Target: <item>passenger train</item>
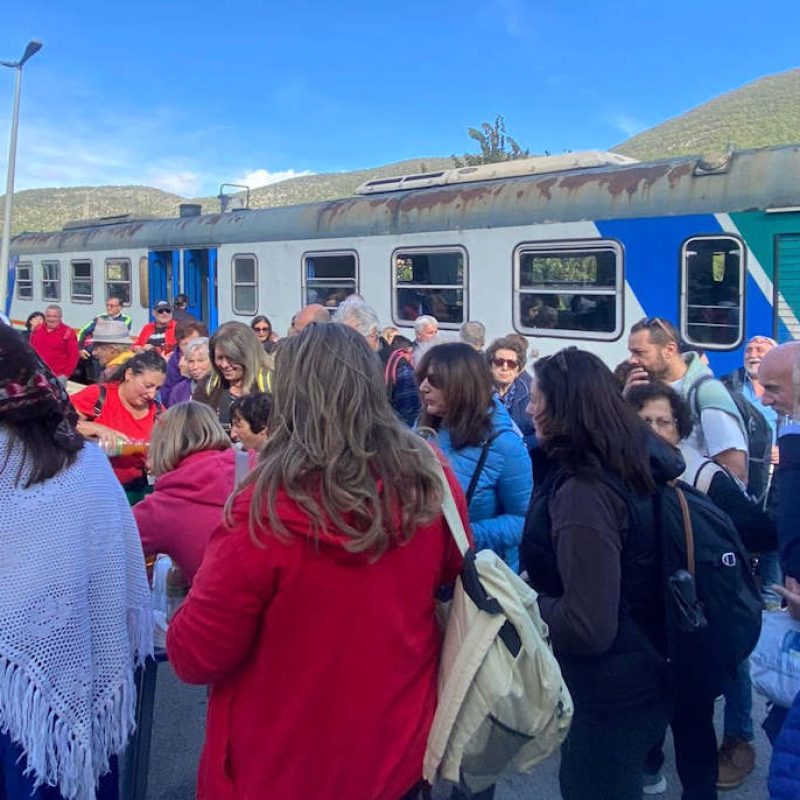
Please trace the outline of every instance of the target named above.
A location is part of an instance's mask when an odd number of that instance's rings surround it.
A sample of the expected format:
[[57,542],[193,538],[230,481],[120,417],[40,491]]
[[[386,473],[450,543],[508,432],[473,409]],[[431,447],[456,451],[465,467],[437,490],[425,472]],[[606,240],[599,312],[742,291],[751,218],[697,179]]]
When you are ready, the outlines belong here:
[[741,365],[743,343],[753,334],[768,334],[781,341],[800,337],[800,145],[731,152],[713,162],[691,156],[642,164],[616,154],[592,151],[377,180],[363,185],[351,198],[295,206],[205,214],[190,206],[174,219],[107,218],[71,223],[58,232],[22,233],[11,241],[16,263],[11,315],[16,324],[51,302],[62,305],[66,323],[78,327],[102,311],[107,295],[120,295],[138,331],[155,302],[185,292],[190,298],[189,311],[213,327],[231,318],[247,322],[257,313],[269,316],[276,331],[285,331],[299,306],[317,301],[333,309],[348,293],[359,292],[386,323],[410,330],[418,313],[434,314],[444,331],[456,331],[465,320],[482,320],[490,338],[515,330],[526,336],[543,355],[572,343],[592,349],[612,366],[626,356],[627,331],[638,318],[657,315],[676,322],[686,342],[705,348],[718,372]]

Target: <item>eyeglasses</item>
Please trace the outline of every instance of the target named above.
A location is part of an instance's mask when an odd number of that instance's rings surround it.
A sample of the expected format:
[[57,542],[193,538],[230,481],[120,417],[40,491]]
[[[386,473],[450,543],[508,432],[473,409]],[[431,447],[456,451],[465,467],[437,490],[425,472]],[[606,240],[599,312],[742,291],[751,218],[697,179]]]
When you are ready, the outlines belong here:
[[678,421],[674,418],[664,419],[666,418],[654,418],[642,417],[643,421],[651,427],[660,430],[668,430],[674,428]]
[[252,329],[256,332],[259,332],[270,333],[271,329],[268,327],[261,326],[259,327],[255,327]]
[[424,377],[424,378],[432,388],[437,389],[441,389],[442,387],[435,373],[429,371]]
[[652,316],[648,317],[645,317],[640,320],[638,324],[648,328],[654,327],[655,326],[660,328],[663,333],[667,336],[668,340],[677,343],[677,341],[674,335],[660,318],[656,316]]
[[496,358],[496,357],[491,360],[492,365],[498,368],[506,367],[509,369],[516,369],[519,367],[519,363],[515,360],[511,359]]

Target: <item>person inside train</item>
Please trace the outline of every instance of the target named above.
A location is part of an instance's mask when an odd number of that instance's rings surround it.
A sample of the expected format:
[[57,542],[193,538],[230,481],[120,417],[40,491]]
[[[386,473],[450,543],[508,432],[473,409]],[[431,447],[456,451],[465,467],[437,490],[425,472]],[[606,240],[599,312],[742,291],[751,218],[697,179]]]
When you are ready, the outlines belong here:
[[231,424],[230,406],[235,398],[257,391],[271,391],[272,372],[268,358],[255,334],[249,326],[237,321],[229,321],[220,326],[209,341],[209,351],[211,363],[211,372],[208,378],[199,384],[192,398],[212,407],[226,431],[230,432]]
[[153,309],[154,321],[145,324],[136,338],[133,346],[135,351],[146,349],[152,349],[167,358],[175,348],[177,344],[175,329],[177,323],[173,317],[173,309],[169,302],[162,300],[156,303]]

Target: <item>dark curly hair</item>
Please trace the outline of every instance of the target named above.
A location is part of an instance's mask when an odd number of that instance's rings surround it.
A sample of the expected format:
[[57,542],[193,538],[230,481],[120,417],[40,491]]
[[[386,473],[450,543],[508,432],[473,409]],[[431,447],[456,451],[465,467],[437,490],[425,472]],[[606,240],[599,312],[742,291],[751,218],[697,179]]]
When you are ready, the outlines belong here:
[[269,394],[261,392],[255,392],[238,397],[230,404],[230,418],[238,417],[245,420],[254,434],[258,434],[266,429],[271,407],[271,398]]
[[666,399],[669,403],[679,436],[682,441],[691,434],[693,427],[693,421],[688,405],[676,391],[666,384],[659,382],[651,382],[649,383],[632,386],[628,391],[626,398],[628,402],[635,410],[640,411],[648,401]]

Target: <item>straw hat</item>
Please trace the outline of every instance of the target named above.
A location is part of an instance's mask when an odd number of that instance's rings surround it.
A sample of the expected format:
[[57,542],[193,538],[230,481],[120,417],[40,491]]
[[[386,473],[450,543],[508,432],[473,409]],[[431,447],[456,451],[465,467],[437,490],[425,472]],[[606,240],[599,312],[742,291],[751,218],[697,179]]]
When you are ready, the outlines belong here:
[[121,344],[130,345],[132,340],[125,322],[121,320],[110,320],[98,319],[96,323],[92,336],[92,344]]

